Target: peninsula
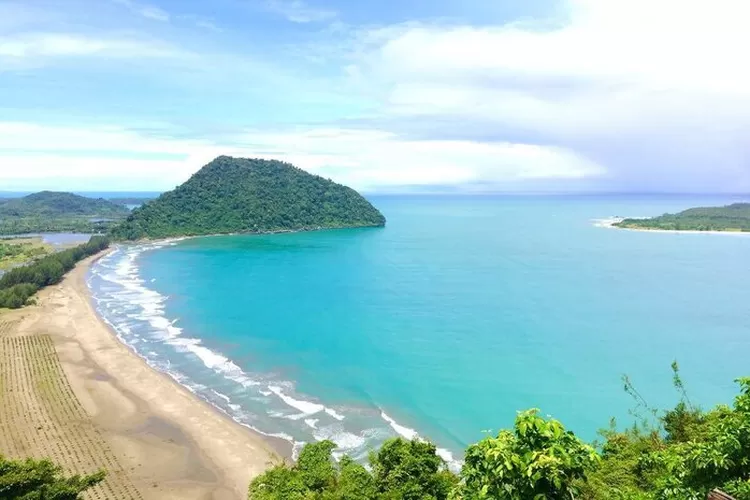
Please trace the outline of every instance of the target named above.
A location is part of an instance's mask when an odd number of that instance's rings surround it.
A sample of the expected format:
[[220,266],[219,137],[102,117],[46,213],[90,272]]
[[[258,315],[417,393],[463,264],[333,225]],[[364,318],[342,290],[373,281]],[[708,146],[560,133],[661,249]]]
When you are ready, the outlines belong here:
[[273,160],[249,159],[220,156],[205,166],[183,184],[134,210],[126,220],[110,232],[114,238],[124,240],[155,239],[216,234],[277,232],[356,227],[377,227],[385,225],[385,217],[363,197],[352,189],[315,175],[310,174],[290,164]]
[[627,218],[611,224],[615,227],[627,229],[646,230],[681,231],[695,231],[750,232],[750,203],[736,203],[722,207],[703,207],[693,208],[674,214],[666,214],[651,218]]

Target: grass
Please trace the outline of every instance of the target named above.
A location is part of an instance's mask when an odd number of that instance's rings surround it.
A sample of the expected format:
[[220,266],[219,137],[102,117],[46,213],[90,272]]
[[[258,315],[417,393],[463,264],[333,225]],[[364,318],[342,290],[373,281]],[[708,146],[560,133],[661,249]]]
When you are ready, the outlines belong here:
[[2,238],[0,241],[0,270],[6,270],[23,264],[52,253],[54,250],[52,246],[43,242],[42,238]]
[[63,371],[50,335],[12,336],[16,323],[0,319],[0,452],[11,458],[48,458],[59,464],[69,473],[88,474],[103,468],[108,471],[105,481],[88,491],[84,498],[100,500],[107,499],[142,500],[142,496],[133,485],[105,440],[94,425],[73,392]]

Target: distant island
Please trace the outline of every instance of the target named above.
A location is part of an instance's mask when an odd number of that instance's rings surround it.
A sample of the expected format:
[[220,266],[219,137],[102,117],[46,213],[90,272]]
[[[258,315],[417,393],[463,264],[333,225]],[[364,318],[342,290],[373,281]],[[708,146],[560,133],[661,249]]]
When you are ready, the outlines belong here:
[[110,233],[114,238],[125,240],[154,239],[217,234],[278,232],[316,229],[385,226],[386,218],[363,197],[352,189],[319,176],[310,174],[290,164],[273,160],[249,159],[220,156],[195,173],[187,182],[134,210],[123,223],[113,228]]
[[52,232],[99,233],[107,231],[115,224],[125,219],[131,213],[127,207],[102,199],[95,199],[64,192],[41,191],[24,197],[0,201],[0,235]]
[[675,231],[711,231],[734,232],[750,232],[750,203],[736,203],[722,207],[703,207],[693,208],[674,214],[666,214],[651,218],[626,218],[612,224],[615,227],[627,229]]

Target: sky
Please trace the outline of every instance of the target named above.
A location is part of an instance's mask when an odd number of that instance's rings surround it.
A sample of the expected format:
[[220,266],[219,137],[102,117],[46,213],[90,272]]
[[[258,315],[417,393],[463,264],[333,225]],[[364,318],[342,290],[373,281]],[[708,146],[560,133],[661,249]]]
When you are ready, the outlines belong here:
[[219,154],[278,159],[366,192],[584,192],[750,192],[750,66],[748,62],[750,2],[737,0],[211,0],[0,0],[0,191],[68,190],[81,191],[159,191],[173,188]]

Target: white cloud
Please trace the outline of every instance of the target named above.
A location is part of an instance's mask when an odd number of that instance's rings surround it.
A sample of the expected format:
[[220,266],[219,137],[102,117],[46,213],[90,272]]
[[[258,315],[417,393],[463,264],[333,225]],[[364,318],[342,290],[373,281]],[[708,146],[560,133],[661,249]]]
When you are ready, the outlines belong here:
[[136,14],[152,20],[164,22],[169,22],[170,18],[170,14],[157,6],[145,4],[140,4],[131,0],[113,0],[114,3],[124,6]]
[[681,115],[713,98],[720,107],[719,113],[732,113],[726,102],[739,100],[744,105],[750,105],[750,67],[742,63],[746,46],[750,46],[750,32],[742,21],[750,16],[750,4],[742,0],[692,1],[660,0],[572,0],[570,4],[570,21],[554,28],[513,24],[483,28],[467,26],[406,26],[373,34],[375,40],[385,39],[358,64],[357,70],[390,89],[387,100],[393,112],[405,114],[441,114],[449,112],[487,117],[496,116],[499,121],[520,122],[536,121],[538,126],[597,129],[603,125],[638,122],[640,113]]
[[614,177],[657,181],[663,185],[681,173],[702,175],[701,183],[714,177],[727,187],[750,184],[750,167],[745,137],[750,133],[750,66],[743,64],[750,37],[745,21],[750,17],[750,3],[744,0],[569,0],[561,18],[491,26],[477,26],[413,23],[370,30],[362,34],[347,71],[354,82],[381,103],[380,113],[392,123],[403,124],[418,121],[421,132],[439,131],[440,137],[458,137],[512,134],[529,142],[554,143],[592,157],[609,169]]
[[306,23],[326,21],[331,20],[337,17],[337,13],[333,10],[321,9],[310,6],[302,0],[267,0],[266,4],[267,9],[280,15],[292,22],[299,23]]
[[0,62],[9,62],[24,60],[28,60],[33,64],[38,64],[45,58],[103,56],[115,58],[168,58],[183,57],[188,54],[179,49],[158,41],[124,37],[97,36],[66,33],[51,33],[41,32],[7,36],[0,36]]
[[125,178],[117,183],[119,189],[167,189],[181,182],[207,162],[221,154],[284,160],[309,171],[361,189],[382,189],[390,186],[439,184],[498,183],[532,179],[568,179],[599,175],[603,172],[600,166],[568,150],[537,145],[504,143],[490,144],[466,141],[424,141],[404,140],[388,132],[338,129],[315,129],[282,133],[250,131],[223,143],[153,138],[117,127],[78,128],[46,126],[26,123],[0,122],[0,179],[18,189],[41,189],[46,179],[67,178],[73,189],[84,189],[89,182]]

